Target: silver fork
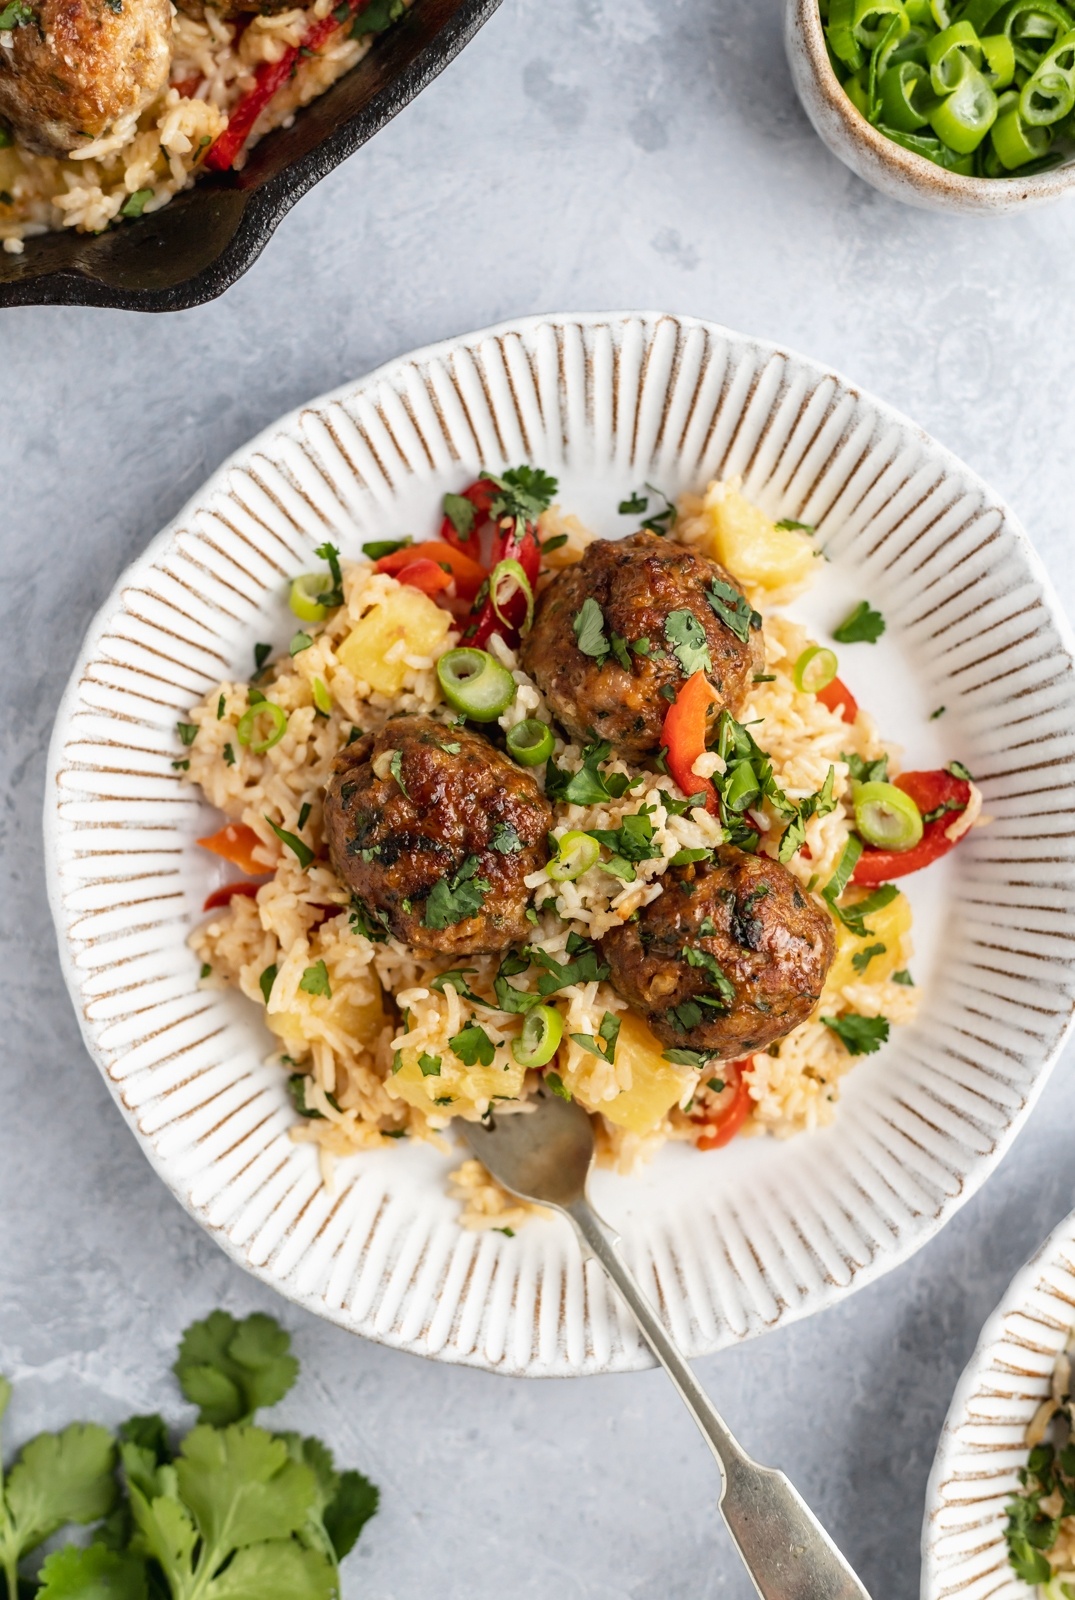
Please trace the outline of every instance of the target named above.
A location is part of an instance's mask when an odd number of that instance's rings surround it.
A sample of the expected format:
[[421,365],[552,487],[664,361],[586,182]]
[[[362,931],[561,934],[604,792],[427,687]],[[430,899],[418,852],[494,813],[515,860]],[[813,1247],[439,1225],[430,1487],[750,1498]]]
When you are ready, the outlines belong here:
[[591,1121],[581,1106],[545,1094],[533,1102],[534,1111],[491,1118],[488,1125],[456,1122],[473,1153],[502,1186],[520,1197],[559,1210],[572,1221],[585,1251],[600,1263],[629,1308],[650,1348],[668,1373],[715,1456],[721,1473],[720,1510],[762,1600],[869,1600],[868,1593],[828,1534],[784,1474],[756,1463],[742,1449],[694,1377],[692,1371],[616,1249],[617,1238],[598,1217],[587,1200],[586,1186],[595,1151]]

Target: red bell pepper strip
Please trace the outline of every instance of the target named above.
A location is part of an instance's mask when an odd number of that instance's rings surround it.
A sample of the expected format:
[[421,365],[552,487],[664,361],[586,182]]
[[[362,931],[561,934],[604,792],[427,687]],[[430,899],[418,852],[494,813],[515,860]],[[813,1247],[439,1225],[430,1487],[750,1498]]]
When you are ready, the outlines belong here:
[[[403,548],[379,559],[375,564],[375,570],[395,577],[401,581],[414,582],[412,578],[402,578],[403,571],[414,563],[431,562],[437,565],[445,579],[442,589],[454,578],[457,594],[462,599],[472,603],[487,575],[483,566],[469,554],[462,552],[455,546],[439,540],[431,540]],[[450,573],[442,573],[445,566],[450,569]]]
[[851,883],[872,887],[919,870],[946,854],[960,841],[947,837],[947,831],[970,802],[972,788],[968,782],[942,770],[903,773],[893,780],[896,786],[910,796],[924,816],[944,806],[949,808],[933,821],[925,822],[922,838],[909,850],[899,852],[866,847],[852,874]]
[[706,809],[711,812],[717,811],[717,795],[711,780],[700,778],[693,773],[693,764],[705,752],[708,729],[708,709],[720,699],[703,671],[698,671],[683,684],[664,718],[661,739],[666,749],[668,770],[686,797],[704,792]]
[[207,911],[227,905],[236,896],[256,897],[262,884],[248,881],[238,881],[221,886],[211,893],[204,902],[203,911]]
[[839,678],[835,676],[826,687],[816,693],[816,698],[832,712],[840,712],[844,721],[850,724],[855,722],[858,712],[858,703],[847,687]]
[[243,149],[259,117],[276,93],[290,78],[301,56],[315,55],[333,35],[368,4],[370,0],[346,0],[348,17],[341,21],[337,11],[316,22],[309,28],[300,45],[289,47],[278,62],[263,62],[255,69],[255,86],[238,101],[229,114],[228,125],[209,148],[204,159],[204,168],[219,172],[230,170]]
[[745,1076],[745,1070],[752,1064],[749,1058],[740,1062],[724,1063],[714,1070],[723,1078],[726,1092],[734,1090],[734,1094],[727,1105],[717,1108],[715,1113],[698,1119],[709,1131],[703,1133],[694,1141],[698,1150],[713,1150],[727,1145],[737,1134],[747,1119],[753,1107],[753,1102]]
[[474,506],[476,514],[471,531],[465,536],[459,533],[451,519],[445,514],[441,525],[440,540],[477,559],[478,545],[478,535],[483,524],[489,519],[491,504],[500,489],[489,479],[480,479],[462,491],[460,495]]
[[[466,647],[482,648],[493,633],[499,633],[510,642],[515,641],[527,615],[526,595],[517,589],[500,607],[502,616],[498,616],[493,604],[492,594],[488,594],[472,614],[470,624],[463,632],[462,642]],[[541,549],[535,525],[526,523],[520,535],[518,524],[513,520],[508,530],[500,532],[490,568],[490,582],[500,562],[509,559],[518,561],[530,586],[531,594],[535,593],[541,560]]]
[[400,583],[413,587],[430,597],[434,597],[440,593],[450,588],[453,580],[440,564],[432,560],[421,558],[410,562],[401,568],[395,576]]
[[263,875],[270,869],[253,857],[252,851],[262,843],[253,829],[245,825],[229,823],[213,835],[197,840],[198,844],[215,854],[224,858],[250,875]]

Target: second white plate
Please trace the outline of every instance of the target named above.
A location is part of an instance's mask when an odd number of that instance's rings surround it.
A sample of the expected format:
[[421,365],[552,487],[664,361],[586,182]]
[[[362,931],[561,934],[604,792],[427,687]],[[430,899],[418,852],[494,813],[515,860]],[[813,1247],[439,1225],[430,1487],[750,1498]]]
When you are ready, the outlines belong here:
[[1035,556],[1009,510],[965,467],[905,419],[813,362],[709,324],[660,314],[536,318],[460,339],[399,360],[278,422],[220,470],[122,578],[92,628],[60,709],[51,750],[46,818],[49,884],[64,968],[88,1047],[148,1157],[174,1194],[234,1258],[292,1299],[352,1330],[418,1353],[513,1373],[570,1374],[642,1367],[649,1358],[601,1279],[587,1275],[566,1224],[534,1223],[515,1238],[462,1233],[443,1184],[449,1158],[400,1146],[343,1164],[336,1194],[321,1187],[313,1151],[288,1139],[293,1113],[259,1018],[239,995],[203,992],[186,940],[215,877],[195,841],[212,817],[173,772],[176,719],[221,676],[247,677],[255,640],[287,641],[286,579],[314,565],[313,548],[328,536],[354,557],[364,539],[435,530],[441,496],[478,474],[529,458],[561,478],[560,503],[606,535],[628,531],[616,503],[648,479],[672,495],[733,473],[769,512],[814,523],[831,562],[802,614],[828,627],[865,595],[887,616],[886,638],[847,661],[851,686],[917,767],[961,755],[982,782],[993,823],[909,887],[915,911],[921,1019],[847,1077],[835,1126],[784,1144],[755,1139],[707,1156],[677,1146],[633,1178],[597,1175],[596,1203],[623,1230],[628,1256],[689,1354],[702,1353],[828,1306],[918,1249],[988,1175],[1021,1126],[1068,1030],[1075,991],[1075,686],[1069,636]]

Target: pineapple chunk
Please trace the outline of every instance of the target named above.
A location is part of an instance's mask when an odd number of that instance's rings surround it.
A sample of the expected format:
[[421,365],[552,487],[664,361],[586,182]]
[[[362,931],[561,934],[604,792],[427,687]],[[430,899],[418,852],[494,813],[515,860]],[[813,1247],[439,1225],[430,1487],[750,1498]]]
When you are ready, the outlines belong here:
[[742,583],[767,589],[776,590],[803,584],[811,574],[815,557],[814,547],[809,537],[796,530],[780,529],[758,508],[749,502],[736,489],[727,489],[721,499],[709,498],[706,507],[711,532],[708,553],[723,564]]
[[591,1093],[592,1068],[598,1064],[587,1056],[580,1067],[563,1073],[564,1085],[578,1101],[591,1111],[599,1111],[611,1122],[637,1134],[649,1133],[660,1124],[670,1109],[680,1101],[693,1083],[696,1075],[693,1069],[674,1065],[663,1059],[663,1047],[645,1023],[633,1013],[620,1014],[621,1025],[616,1048],[616,1062],[618,1069],[626,1061],[631,1070],[631,1088],[621,1091],[613,1100],[597,1100]]
[[[403,1050],[401,1069],[387,1079],[387,1087],[390,1093],[426,1113],[453,1115],[485,1106],[496,1098],[517,1099],[522,1091],[526,1070],[502,1051],[492,1065],[467,1067],[448,1049],[440,1056],[440,1074],[424,1075],[419,1064],[419,1051]],[[437,1100],[449,1100],[452,1104],[436,1105]]]
[[[821,1004],[834,1004],[844,986],[860,981],[879,982],[890,977],[903,963],[902,939],[911,929],[912,913],[908,899],[901,892],[888,906],[867,915],[866,924],[870,931],[866,937],[859,937],[841,923],[836,924],[836,957],[827,979]],[[873,956],[861,974],[854,969],[853,957],[877,944],[885,945],[883,953]]]
[[299,990],[289,1010],[265,1012],[266,1025],[283,1041],[290,1055],[301,1057],[313,1042],[328,1040],[342,1033],[359,1044],[372,1047],[386,1022],[380,994],[365,1002],[355,1003],[348,999],[346,988],[342,987],[329,998],[311,995]]
[[364,615],[335,651],[338,659],[354,678],[369,684],[374,690],[387,694],[397,693],[402,687],[408,669],[402,659],[386,660],[387,651],[398,641],[404,641],[406,655],[432,656],[440,650],[452,625],[450,615],[417,589],[403,585],[387,594]]

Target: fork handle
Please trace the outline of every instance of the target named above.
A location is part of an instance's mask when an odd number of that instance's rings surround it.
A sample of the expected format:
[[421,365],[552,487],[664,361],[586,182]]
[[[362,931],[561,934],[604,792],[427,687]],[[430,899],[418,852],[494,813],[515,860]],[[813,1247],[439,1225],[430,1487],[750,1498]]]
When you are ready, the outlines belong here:
[[631,1311],[649,1347],[670,1376],[717,1460],[721,1475],[720,1510],[762,1600],[870,1600],[867,1592],[827,1533],[783,1473],[759,1466],[746,1454],[712,1404],[616,1248],[618,1237],[602,1222],[585,1198],[563,1207],[576,1229],[587,1252],[596,1258]]

